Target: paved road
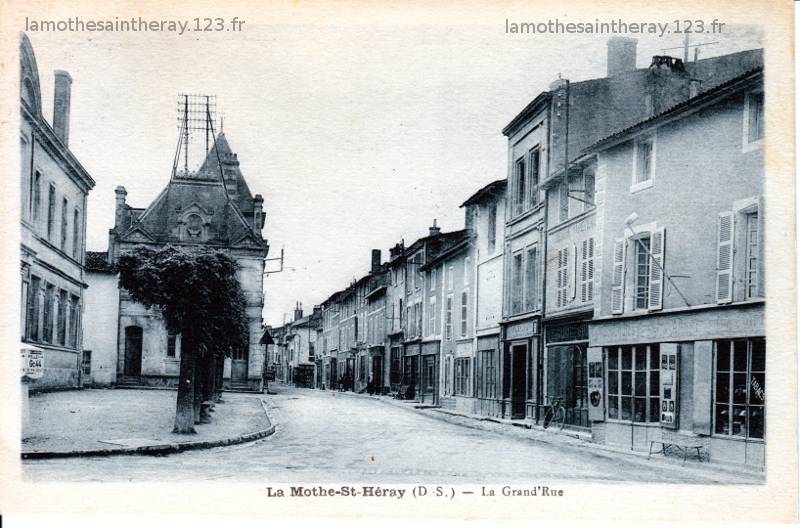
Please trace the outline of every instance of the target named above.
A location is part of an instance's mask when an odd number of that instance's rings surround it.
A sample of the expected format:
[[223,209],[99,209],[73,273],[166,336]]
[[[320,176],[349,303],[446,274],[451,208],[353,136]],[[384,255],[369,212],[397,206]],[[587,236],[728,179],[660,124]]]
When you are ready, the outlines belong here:
[[240,480],[277,483],[283,482],[468,483],[505,483],[538,481],[579,480],[622,482],[744,483],[749,481],[693,465],[671,465],[667,471],[663,462],[649,462],[640,458],[599,451],[590,447],[563,449],[525,438],[524,433],[502,434],[508,426],[497,426],[495,431],[466,427],[431,416],[431,411],[422,412],[351,394],[278,387],[278,395],[268,397],[270,411],[277,430],[271,437],[249,444],[157,457],[136,456],[28,461],[23,464],[26,477],[36,480],[115,481],[178,480]]

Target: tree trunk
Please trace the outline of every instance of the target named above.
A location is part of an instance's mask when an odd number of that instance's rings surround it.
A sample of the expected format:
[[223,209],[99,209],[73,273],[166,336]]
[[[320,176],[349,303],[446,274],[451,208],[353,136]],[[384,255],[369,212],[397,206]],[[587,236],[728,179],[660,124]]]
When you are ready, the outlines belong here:
[[219,404],[222,400],[224,378],[224,372],[225,356],[221,355],[218,359],[216,367],[216,381],[215,388],[216,392],[215,397],[215,402]]
[[194,426],[194,398],[195,378],[194,374],[196,358],[196,350],[192,341],[185,332],[184,334],[180,365],[180,374],[177,393],[176,415],[173,433],[192,434],[196,433]]
[[202,387],[204,379],[202,372],[202,364],[204,359],[201,356],[195,363],[195,367],[193,399],[193,416],[194,424],[200,424],[200,419],[202,399]]

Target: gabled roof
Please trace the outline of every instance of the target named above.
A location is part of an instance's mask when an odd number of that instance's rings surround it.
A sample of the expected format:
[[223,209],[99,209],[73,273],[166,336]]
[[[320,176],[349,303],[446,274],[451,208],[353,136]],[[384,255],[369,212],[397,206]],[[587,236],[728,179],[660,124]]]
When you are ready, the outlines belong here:
[[507,182],[505,178],[494,181],[488,184],[476,192],[465,201],[460,207],[464,207],[469,205],[481,203],[492,198],[496,197],[505,193]]

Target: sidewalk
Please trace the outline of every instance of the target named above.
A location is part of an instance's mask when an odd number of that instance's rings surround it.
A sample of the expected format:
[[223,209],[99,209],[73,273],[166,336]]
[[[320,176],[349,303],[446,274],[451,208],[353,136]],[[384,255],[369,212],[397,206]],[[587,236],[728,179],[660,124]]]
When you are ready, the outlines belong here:
[[360,394],[349,392],[338,392],[337,395],[347,395],[360,398],[368,398],[399,407],[457,425],[551,445],[564,449],[591,450],[598,456],[612,457],[660,466],[666,468],[680,466],[684,471],[701,473],[716,472],[744,478],[750,481],[763,481],[766,476],[763,470],[736,465],[704,461],[688,460],[684,463],[683,458],[672,456],[665,457],[655,453],[650,459],[647,452],[638,451],[592,442],[590,434],[567,430],[560,431],[546,430],[540,426],[522,422],[464,413],[409,401],[395,399],[391,396]]
[[195,425],[196,435],[172,434],[176,401],[176,391],[161,391],[120,389],[112,390],[86,389],[88,390],[43,393],[30,396],[30,425],[22,442],[22,455],[23,459],[126,454],[144,454],[159,455],[191,449],[208,448],[251,441],[270,435],[275,429],[268,416],[263,401],[258,397],[239,394],[223,393],[223,403],[217,404],[210,423]]

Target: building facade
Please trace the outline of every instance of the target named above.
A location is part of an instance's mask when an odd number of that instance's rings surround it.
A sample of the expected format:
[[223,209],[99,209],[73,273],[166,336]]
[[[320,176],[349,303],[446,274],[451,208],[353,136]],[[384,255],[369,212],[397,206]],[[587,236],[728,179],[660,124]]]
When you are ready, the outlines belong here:
[[20,148],[21,186],[20,190],[21,260],[20,334],[22,342],[43,350],[44,373],[41,378],[30,382],[30,389],[74,388],[80,386],[84,363],[92,364],[89,355],[83,356],[83,313],[87,285],[84,268],[87,195],[96,183],[69,149],[70,111],[72,78],[67,71],[55,71],[54,104],[52,124],[43,117],[39,73],[32,46],[27,36],[23,34],[20,43]]
[[[237,350],[225,361],[224,378],[226,387],[260,391],[263,387],[265,345],[261,344],[262,325],[264,260],[268,251],[268,245],[262,235],[265,219],[261,194],[252,195],[239,167],[238,157],[231,149],[224,133],[220,133],[198,172],[176,172],[156,199],[146,209],[134,208],[126,203],[126,191],[122,186],[116,189],[115,225],[109,232],[108,264],[113,264],[119,255],[139,247],[161,248],[167,245],[186,246],[203,246],[227,251],[238,263],[237,277],[246,297],[249,335],[247,347]],[[176,385],[180,363],[181,336],[169,334],[158,308],[148,308],[132,299],[122,289],[118,308],[119,320],[117,330],[117,383],[168,386]]]

